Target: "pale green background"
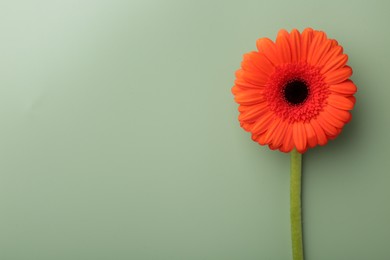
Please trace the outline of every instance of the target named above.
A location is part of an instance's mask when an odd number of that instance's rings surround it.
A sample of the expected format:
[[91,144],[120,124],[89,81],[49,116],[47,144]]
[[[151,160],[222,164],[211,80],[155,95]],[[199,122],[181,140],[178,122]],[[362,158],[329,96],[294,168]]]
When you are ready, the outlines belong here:
[[0,123],[0,260],[7,260],[220,260],[291,260],[289,221],[289,156],[257,145],[239,126],[237,107],[230,92],[243,53],[254,50],[256,39],[264,36],[274,38],[280,28],[304,28],[308,26],[325,31],[344,46],[354,70],[353,79],[359,87],[353,120],[337,140],[304,155],[304,239],[306,260],[390,260],[390,176],[389,172],[390,92],[389,76],[390,40],[390,1],[152,1],[10,0],[0,2]]

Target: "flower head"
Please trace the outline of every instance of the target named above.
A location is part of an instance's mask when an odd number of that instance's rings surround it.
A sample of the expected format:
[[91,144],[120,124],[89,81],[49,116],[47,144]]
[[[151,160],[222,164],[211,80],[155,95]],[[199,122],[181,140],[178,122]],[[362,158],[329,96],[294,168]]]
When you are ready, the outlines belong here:
[[267,145],[273,150],[278,149],[283,152],[289,152],[295,148],[301,153],[318,145],[325,145],[329,140],[337,137],[345,124],[351,120],[351,112],[355,103],[354,94],[357,90],[356,86],[349,78],[352,74],[352,69],[346,65],[348,57],[336,40],[328,39],[324,32],[307,28],[301,33],[295,29],[289,33],[285,30],[280,30],[275,43],[267,38],[262,38],[257,41],[257,47],[258,51],[245,54],[240,68],[236,73],[236,79],[232,91],[239,106],[239,119],[241,126],[252,134],[252,139],[262,145]]

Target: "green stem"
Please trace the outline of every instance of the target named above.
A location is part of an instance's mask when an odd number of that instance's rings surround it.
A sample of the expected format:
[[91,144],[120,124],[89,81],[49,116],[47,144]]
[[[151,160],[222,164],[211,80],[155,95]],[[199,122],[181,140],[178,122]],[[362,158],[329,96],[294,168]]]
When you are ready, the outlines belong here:
[[301,210],[301,169],[302,155],[294,149],[291,153],[290,167],[291,171],[290,184],[290,210],[291,228],[292,244],[293,260],[304,260],[303,253],[302,231]]

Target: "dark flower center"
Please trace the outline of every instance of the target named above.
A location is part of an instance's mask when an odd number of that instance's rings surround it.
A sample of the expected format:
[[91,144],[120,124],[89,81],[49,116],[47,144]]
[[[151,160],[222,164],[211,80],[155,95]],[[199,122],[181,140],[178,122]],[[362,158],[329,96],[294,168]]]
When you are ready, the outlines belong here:
[[299,80],[293,80],[288,82],[284,87],[283,91],[283,95],[286,101],[293,105],[299,105],[303,103],[307,98],[309,93],[309,89],[305,82],[304,81],[297,79]]

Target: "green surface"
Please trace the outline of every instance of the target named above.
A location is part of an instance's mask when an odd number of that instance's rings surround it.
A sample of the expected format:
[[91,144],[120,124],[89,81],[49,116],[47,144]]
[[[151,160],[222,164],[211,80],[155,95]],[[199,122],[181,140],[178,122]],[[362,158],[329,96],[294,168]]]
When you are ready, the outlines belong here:
[[301,30],[308,26],[325,31],[343,45],[354,71],[353,79],[359,88],[353,120],[335,141],[305,153],[303,167],[303,215],[305,260],[388,260],[390,256],[390,181],[388,151],[390,144],[389,29],[390,1],[131,1],[108,0],[104,1],[1,0],[0,5],[0,159],[0,260],[101,260],[105,259],[164,260],[291,260],[291,247],[289,217],[289,155],[269,150],[252,142],[249,135],[239,127],[237,107],[230,92],[243,53],[254,50],[256,38],[265,36],[274,38],[280,28]]

